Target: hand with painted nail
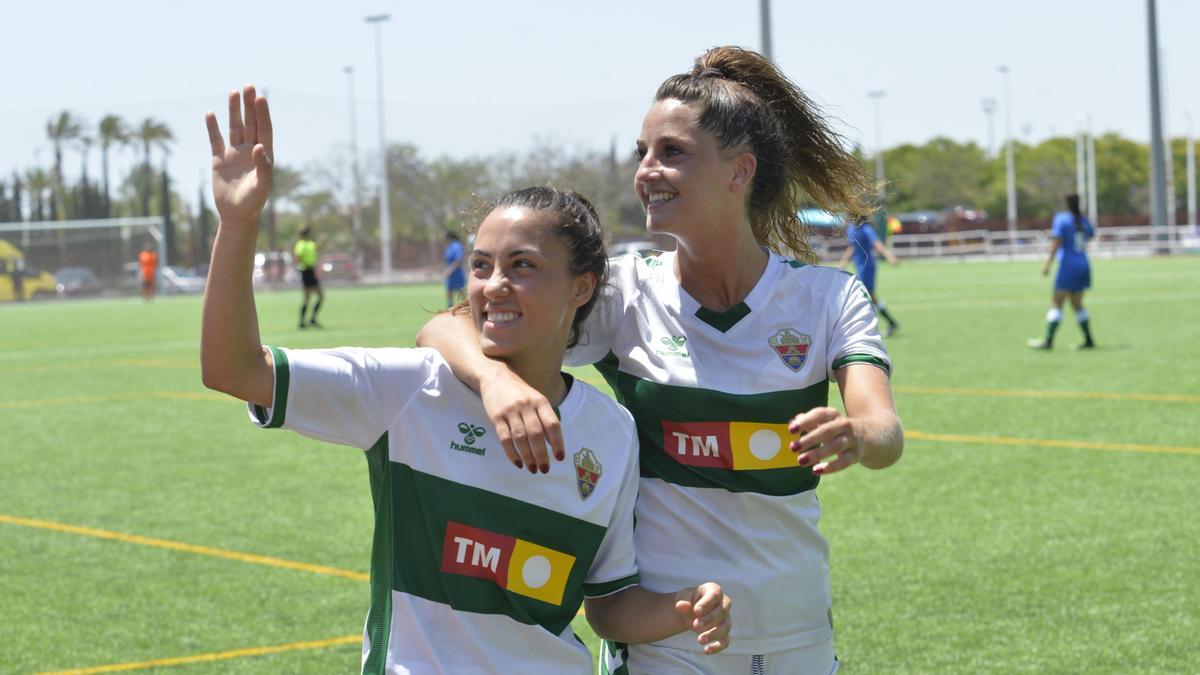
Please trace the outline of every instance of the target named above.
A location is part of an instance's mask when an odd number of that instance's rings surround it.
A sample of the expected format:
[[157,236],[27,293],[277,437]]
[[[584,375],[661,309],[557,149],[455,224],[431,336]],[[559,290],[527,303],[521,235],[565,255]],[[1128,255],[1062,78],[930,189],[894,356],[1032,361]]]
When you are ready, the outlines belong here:
[[834,408],[819,407],[798,415],[789,422],[789,431],[796,436],[789,447],[798,454],[797,461],[801,467],[811,467],[814,474],[823,475],[840,471],[858,462],[862,455],[862,441],[853,421]]

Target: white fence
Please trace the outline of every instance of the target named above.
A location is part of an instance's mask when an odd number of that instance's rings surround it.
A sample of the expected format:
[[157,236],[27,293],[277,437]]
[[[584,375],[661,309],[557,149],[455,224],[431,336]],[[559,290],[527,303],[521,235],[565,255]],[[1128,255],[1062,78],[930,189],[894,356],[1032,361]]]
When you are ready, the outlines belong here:
[[[1011,235],[1006,231],[969,230],[943,233],[897,234],[888,238],[888,247],[900,258],[950,258],[991,260],[1014,259],[1040,259],[1046,256],[1050,248],[1049,230],[1017,230]],[[1200,253],[1200,233],[1196,228],[1180,227],[1167,230],[1150,226],[1115,226],[1098,228],[1096,237],[1088,244],[1087,253],[1094,257],[1139,257],[1166,254]],[[847,246],[845,240],[827,239],[820,254],[823,260],[837,260]]]

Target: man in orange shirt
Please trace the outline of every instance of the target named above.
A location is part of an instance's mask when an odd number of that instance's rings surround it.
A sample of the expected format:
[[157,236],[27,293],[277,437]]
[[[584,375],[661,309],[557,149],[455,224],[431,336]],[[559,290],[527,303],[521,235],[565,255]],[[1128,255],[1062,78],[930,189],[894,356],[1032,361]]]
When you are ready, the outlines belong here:
[[146,301],[150,301],[154,299],[155,291],[155,284],[158,261],[158,255],[150,242],[147,242],[139,255],[138,261],[140,266],[143,296]]

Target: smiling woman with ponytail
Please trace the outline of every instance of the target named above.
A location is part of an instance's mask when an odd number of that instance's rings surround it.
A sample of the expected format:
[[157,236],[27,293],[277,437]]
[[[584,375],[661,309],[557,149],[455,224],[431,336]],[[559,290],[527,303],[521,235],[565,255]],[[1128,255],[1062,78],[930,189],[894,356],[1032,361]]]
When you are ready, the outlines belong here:
[[[632,184],[645,210],[647,230],[675,239],[676,251],[648,257],[627,256],[610,261],[610,280],[567,358],[572,365],[594,364],[636,421],[640,445],[641,492],[636,509],[635,543],[644,585],[663,590],[702,571],[715,576],[734,598],[730,647],[708,657],[693,636],[679,636],[640,645],[606,640],[601,665],[605,673],[760,673],[776,675],[828,675],[835,671],[828,546],[818,527],[821,510],[815,491],[820,480],[858,465],[881,470],[900,459],[904,438],[890,392],[890,363],[867,291],[854,277],[816,263],[797,207],[809,200],[833,212],[867,215],[868,176],[808,96],[767,59],[752,51],[726,45],[704,52],[687,71],[667,78],[658,89],[636,141],[640,161]],[[483,358],[466,322],[442,314],[425,327],[417,342],[439,349],[457,376],[478,389],[505,448],[527,466],[548,464],[547,443],[562,460],[564,443],[551,405],[502,365]],[[837,381],[845,413],[829,405],[829,380]]]

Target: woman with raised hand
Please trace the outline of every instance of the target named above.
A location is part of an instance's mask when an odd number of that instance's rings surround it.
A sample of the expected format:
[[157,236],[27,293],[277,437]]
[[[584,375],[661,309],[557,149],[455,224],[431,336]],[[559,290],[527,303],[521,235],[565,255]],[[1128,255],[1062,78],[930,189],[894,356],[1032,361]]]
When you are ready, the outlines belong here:
[[[635,542],[644,586],[664,590],[702,569],[736,598],[730,649],[706,660],[689,641],[671,637],[648,645],[605,644],[607,672],[827,674],[835,670],[827,542],[817,528],[820,510],[815,490],[821,477],[861,464],[874,470],[892,465],[902,454],[903,434],[891,395],[888,360],[868,294],[852,275],[816,265],[797,211],[805,196],[830,212],[867,213],[868,177],[806,95],[760,54],[734,47],[718,47],[700,56],[689,71],[669,78],[660,85],[636,143],[641,160],[633,184],[646,212],[647,230],[675,238],[677,251],[645,259],[633,255],[611,261],[611,281],[567,358],[571,364],[595,363],[618,397],[634,414],[641,445],[641,490],[636,512]],[[563,460],[563,430],[548,402],[504,364],[487,358],[469,336],[470,322],[443,313],[426,325],[417,343],[437,347],[464,381],[478,390],[514,464],[544,471],[550,466],[546,444]],[[846,413],[828,406],[829,381],[837,381]]]
[[362,673],[460,673],[465,672],[592,673],[591,657],[569,627],[582,603],[597,634],[615,640],[650,643],[689,630],[701,652],[718,653],[728,644],[730,600],[716,583],[692,584],[667,592],[650,592],[639,586],[631,526],[638,485],[636,431],[629,413],[590,386],[561,372],[563,354],[592,308],[608,267],[596,211],[580,194],[533,187],[500,196],[480,225],[470,258],[469,301],[454,310],[479,336],[474,348],[508,367],[561,414],[560,437],[572,460],[541,477],[511,471],[478,395],[456,379],[438,353],[424,348],[294,350],[261,345],[251,281],[258,217],[269,192],[272,170],[272,127],[266,99],[246,86],[243,119],[237,91],[230,94],[228,147],[211,112],[206,117],[213,157],[213,193],[220,219],[204,301],[201,343],[203,384],[248,402],[251,420],[263,427],[284,427],[312,437],[365,450],[376,516],[371,565],[371,603],[364,633]]

